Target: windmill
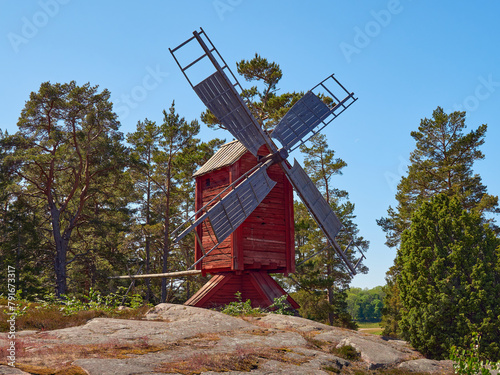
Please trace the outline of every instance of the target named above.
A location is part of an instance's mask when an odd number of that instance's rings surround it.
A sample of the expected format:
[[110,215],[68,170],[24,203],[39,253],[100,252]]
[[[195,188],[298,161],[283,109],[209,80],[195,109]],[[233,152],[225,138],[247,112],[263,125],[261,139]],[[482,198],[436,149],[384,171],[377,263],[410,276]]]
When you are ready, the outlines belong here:
[[[364,255],[354,264],[349,260],[352,242],[343,250],[335,238],[342,228],[342,224],[317,188],[295,159],[292,166],[287,160],[289,154],[321,130],[357,100],[332,74],[309,91],[293,105],[270,134],[263,130],[240,95],[242,88],[222,57],[204,31],[193,31],[193,36],[174,48],[169,50],[192,88],[207,107],[237,140],[220,155],[220,149],[209,162],[220,168],[221,159],[229,158],[233,161],[235,153],[245,152],[253,157],[254,165],[246,171],[231,179],[215,196],[200,202],[204,207],[197,207],[191,218],[172,233],[175,243],[194,230],[197,249],[193,266],[205,273],[210,272],[216,275],[185,304],[204,307],[221,303],[235,297],[231,294],[239,288],[257,297],[253,302],[258,305],[270,305],[275,298],[285,294],[282,288],[268,275],[270,271],[287,273],[294,271],[293,232],[293,201],[292,206],[291,244],[284,249],[289,261],[284,267],[247,267],[245,262],[229,262],[227,267],[209,270],[205,265],[218,248],[237,232],[239,228],[258,208],[277,184],[269,175],[270,171],[277,169],[285,176],[283,186],[291,185],[306,207],[326,237],[328,244],[327,248],[333,248],[353,276]],[[318,90],[323,90],[335,103],[329,106],[324,103]],[[210,236],[212,242],[209,248],[205,248],[207,242],[200,238],[204,233]],[[231,248],[225,255],[234,260],[236,250]],[[288,298],[293,307],[299,307],[292,299]],[[193,57],[193,47],[200,51]]]

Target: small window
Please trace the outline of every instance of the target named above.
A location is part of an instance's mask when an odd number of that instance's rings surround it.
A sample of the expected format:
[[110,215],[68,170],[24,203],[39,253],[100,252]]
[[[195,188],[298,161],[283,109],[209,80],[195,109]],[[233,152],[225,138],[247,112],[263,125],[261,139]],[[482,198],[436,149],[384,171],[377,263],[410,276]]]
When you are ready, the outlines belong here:
[[208,187],[210,186],[210,178],[207,178],[206,181],[206,185],[205,183],[206,187]]

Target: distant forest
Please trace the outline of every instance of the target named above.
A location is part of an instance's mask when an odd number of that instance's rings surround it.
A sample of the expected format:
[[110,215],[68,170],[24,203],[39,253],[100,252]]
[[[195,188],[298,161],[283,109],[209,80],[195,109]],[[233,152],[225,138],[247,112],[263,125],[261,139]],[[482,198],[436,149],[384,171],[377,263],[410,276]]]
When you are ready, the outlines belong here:
[[357,322],[379,322],[382,320],[383,308],[383,302],[385,295],[384,289],[382,286],[378,286],[371,289],[351,288],[347,291],[347,310],[351,317]]

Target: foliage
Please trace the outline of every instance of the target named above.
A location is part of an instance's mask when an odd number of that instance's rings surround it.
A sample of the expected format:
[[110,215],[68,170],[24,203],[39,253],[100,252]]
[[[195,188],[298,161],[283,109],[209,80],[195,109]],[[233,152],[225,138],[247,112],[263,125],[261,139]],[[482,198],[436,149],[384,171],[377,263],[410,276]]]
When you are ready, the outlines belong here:
[[433,112],[432,119],[422,119],[418,131],[412,131],[411,135],[416,142],[416,148],[410,155],[410,164],[408,168],[408,175],[403,177],[399,183],[396,198],[398,202],[396,209],[389,207],[387,218],[379,219],[378,223],[386,233],[388,246],[393,247],[399,244],[403,231],[409,227],[412,212],[424,202],[441,193],[457,197],[464,208],[482,213],[488,212],[499,213],[498,197],[487,194],[487,188],[483,184],[479,175],[473,173],[473,165],[475,161],[483,159],[484,155],[478,148],[484,144],[487,125],[483,124],[474,130],[464,134],[466,112],[453,112],[449,114],[444,113],[442,108],[438,107]]
[[351,288],[347,290],[347,310],[354,320],[358,322],[377,322],[381,321],[382,315],[383,304],[382,300],[386,296],[382,286],[378,286],[371,289]]
[[[291,294],[292,298],[300,305],[299,313],[302,317],[322,323],[352,329],[356,329],[356,324],[351,317],[346,311],[347,307],[345,303],[344,295],[332,304],[330,304],[323,291],[313,291],[311,290],[301,289]],[[333,322],[330,324],[330,317],[333,316]]]
[[[376,221],[386,233],[387,244],[390,248],[399,246],[403,231],[409,228],[412,214],[424,203],[441,193],[458,199],[463,208],[481,214],[482,221],[490,223],[492,229],[498,232],[492,214],[499,213],[498,198],[489,194],[479,175],[474,173],[473,168],[474,162],[485,158],[479,147],[484,144],[487,127],[484,123],[476,129],[466,132],[465,112],[444,113],[443,108],[437,107],[430,119],[422,119],[418,130],[410,133],[417,145],[410,155],[410,162],[407,175],[402,178],[398,186],[396,197],[398,204],[395,208],[389,207],[387,216]],[[385,327],[385,334],[396,337],[400,334],[399,322],[401,305],[400,300],[399,280],[402,263],[397,254],[393,265],[385,277],[387,281],[383,320]]]
[[258,307],[252,307],[252,303],[250,299],[247,299],[244,303],[242,300],[242,295],[239,291],[235,293],[236,301],[231,302],[222,308],[221,312],[233,316],[251,316],[260,315],[266,313],[270,313],[282,315],[294,315],[294,313],[287,301],[287,295],[283,295],[274,299],[273,303],[266,309]]
[[383,288],[385,295],[383,299],[382,320],[382,326],[384,327],[383,334],[385,336],[395,338],[399,338],[400,336],[399,322],[401,319],[400,313],[402,308],[399,288],[396,282],[399,271],[398,267],[392,266],[386,274],[386,284]]
[[[352,325],[351,319],[347,313],[346,292],[351,277],[345,266],[327,242],[325,237],[302,203],[295,203],[294,209],[295,217],[295,240],[297,265],[294,277],[296,287],[307,290],[311,295],[302,297],[306,305],[302,306],[305,314],[320,320],[324,311],[329,310],[327,322],[332,325]],[[311,140],[311,146],[301,146],[301,150],[305,155],[305,170],[312,180],[318,187],[344,226],[344,230],[337,235],[336,240],[344,249],[353,239],[353,245],[347,254],[352,264],[356,262],[352,249],[356,246],[364,250],[368,249],[368,242],[358,235],[359,230],[354,222],[354,205],[348,199],[348,195],[346,191],[334,188],[332,180],[335,176],[341,175],[346,164],[343,160],[336,158],[333,150],[329,149],[324,135],[316,135]],[[315,303],[324,304],[321,295],[325,296],[327,301],[332,307],[328,309],[318,307],[316,313],[313,306],[307,306]],[[367,268],[361,263],[358,271],[367,273]]]
[[227,314],[233,316],[237,316],[246,315],[244,316],[253,315],[259,315],[263,313],[263,310],[260,308],[253,308],[251,305],[251,300],[247,299],[244,303],[242,300],[242,296],[240,291],[235,293],[235,297],[237,301],[230,302],[229,304],[225,305],[221,311],[222,313]]
[[[51,306],[59,306],[59,309],[66,315],[70,315],[81,311],[94,310],[111,311],[116,309],[120,306],[126,306],[135,309],[144,305],[142,296],[138,294],[134,294],[130,295],[126,294],[126,288],[119,286],[116,292],[112,292],[104,296],[97,290],[90,288],[89,293],[80,297],[64,295],[62,299],[57,297],[54,293],[49,293],[40,298],[36,294],[31,296],[35,302],[20,298],[21,290],[18,290],[16,296],[16,305],[18,309],[22,308],[24,314],[32,305],[36,309],[47,308]],[[15,315],[23,315],[19,313]]]
[[[87,84],[79,86],[74,82],[63,84],[46,82],[31,94],[21,113],[17,133],[10,135],[0,130],[0,261],[15,268],[16,285],[22,285],[23,297],[32,299],[36,295],[50,295],[54,289],[58,298],[66,298],[67,302],[88,295],[92,288],[104,295],[127,282],[109,280],[108,275],[144,272],[162,272],[187,268],[193,261],[194,236],[188,235],[178,244],[170,244],[169,232],[194,210],[194,189],[193,172],[209,158],[223,141],[216,139],[206,143],[196,138],[200,128],[196,121],[189,122],[176,113],[174,103],[168,111],[163,111],[163,120],[160,124],[147,120],[138,123],[136,132],[128,135],[129,147],[124,142],[117,117],[113,110],[109,92]],[[162,290],[150,283],[132,282],[135,293],[144,293],[147,301],[160,301],[162,297],[171,301],[185,301],[206,278],[190,279],[172,279]],[[6,274],[0,274],[0,281],[6,280]]]
[[447,357],[452,346],[464,348],[468,345],[466,339],[473,331],[481,334],[480,353],[497,361],[500,357],[500,344],[497,339],[500,335],[500,241],[488,224],[484,224],[480,214],[474,211],[470,212],[462,208],[459,198],[450,198],[445,194],[440,194],[422,205],[413,215],[411,227],[403,233],[400,249],[398,253],[401,270],[397,281],[402,305],[400,327],[404,338],[425,355],[440,358]]
[[[135,132],[128,134],[127,139],[132,146],[132,154],[135,161],[132,172],[135,188],[141,194],[138,200],[139,208],[136,218],[136,223],[133,227],[126,245],[139,256],[140,261],[145,264],[145,273],[166,272],[189,267],[193,260],[194,237],[190,235],[177,245],[170,242],[170,232],[184,220],[194,209],[194,181],[192,176],[196,169],[209,159],[223,141],[215,139],[207,143],[202,142],[196,137],[201,129],[197,121],[187,121],[176,112],[174,102],[168,111],[163,111],[163,123],[159,124],[149,120],[139,121]],[[179,289],[189,292],[192,281],[188,278],[179,283],[167,285],[166,279],[162,279],[161,294],[161,301],[172,301],[179,298]],[[148,280],[146,280],[146,299],[151,300],[154,293]],[[187,295],[181,299],[188,299]]]
[[[143,299],[141,295],[135,294],[130,296],[125,294],[125,287],[119,287],[117,293],[110,293],[104,296],[98,291],[90,288],[88,295],[84,295],[81,299],[75,297],[65,296],[60,303],[62,304],[61,311],[63,311],[65,315],[70,315],[80,311],[91,310],[113,311],[120,306],[128,306],[132,308],[137,308],[143,305]],[[57,300],[53,294],[44,296],[45,297],[41,304],[53,303],[57,303]]]
[[493,363],[489,360],[481,359],[479,351],[480,341],[480,337],[476,332],[472,332],[472,339],[468,350],[464,348],[459,349],[455,346],[452,346],[450,355],[450,359],[454,361],[454,365],[455,373],[461,375],[487,375],[491,374],[490,370],[500,370],[500,362]]
[[[98,291],[91,289],[90,293],[80,298],[65,296],[62,300],[53,293],[47,294],[40,298],[36,295],[32,296],[36,301],[30,301],[23,299],[17,294],[16,300],[11,302],[15,304],[15,310],[11,311],[6,307],[0,310],[0,331],[5,331],[9,329],[7,322],[13,312],[16,314],[16,327],[18,331],[31,329],[44,330],[51,330],[84,324],[88,320],[99,316],[129,319],[142,317],[146,311],[150,309],[150,305],[144,305],[142,297],[137,294],[126,296],[124,289],[119,289],[115,292],[104,296]],[[119,306],[127,306],[129,308],[121,310]],[[2,300],[0,295],[0,304]]]
[[[132,191],[123,186],[127,183],[127,176],[124,170],[128,153],[122,142],[122,135],[118,130],[120,125],[113,110],[109,92],[105,90],[99,93],[96,86],[85,85],[79,86],[73,81],[67,84],[42,83],[38,92],[32,92],[21,113],[18,123],[19,132],[4,139],[4,145],[8,146],[8,154],[3,160],[11,176],[19,181],[19,189],[14,196],[19,197],[38,215],[40,223],[39,231],[41,238],[50,233],[43,245],[47,257],[53,265],[56,282],[56,293],[59,297],[67,292],[67,265],[96,251],[97,244],[88,239],[86,231],[101,227],[117,212],[125,212],[129,200],[127,195],[117,196],[117,192]],[[79,241],[79,246],[74,246],[75,241]]]
[[325,297],[324,293],[308,291],[304,289],[300,289],[295,292],[291,293],[292,298],[300,305],[299,311],[299,315],[307,319],[317,321],[323,323],[328,324],[329,317],[329,313],[333,308]]
[[343,345],[338,348],[332,348],[331,353],[349,361],[357,361],[360,359],[361,355],[353,346],[349,345]]
[[294,315],[294,313],[289,304],[287,301],[288,296],[285,294],[281,296],[276,298],[275,297],[273,304],[270,305],[268,309],[271,312],[275,314],[284,315]]
[[[32,199],[21,194],[21,179],[13,175],[11,168],[7,163],[11,147],[11,137],[0,130],[0,264],[7,265],[14,267],[16,285],[22,285],[23,295],[28,295],[44,292],[52,282],[50,269],[47,273],[46,269],[52,267],[52,262],[44,249],[44,236],[40,229],[44,221],[37,207],[31,205]],[[0,281],[3,285],[7,285],[7,272],[1,272]]]

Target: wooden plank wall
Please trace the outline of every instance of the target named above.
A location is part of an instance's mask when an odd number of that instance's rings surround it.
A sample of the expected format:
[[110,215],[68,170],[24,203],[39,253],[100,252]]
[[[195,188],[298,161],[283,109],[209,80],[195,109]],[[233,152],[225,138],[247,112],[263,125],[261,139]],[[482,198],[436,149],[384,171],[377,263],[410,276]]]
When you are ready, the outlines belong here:
[[[273,165],[267,171],[270,178],[277,182],[275,186],[268,195],[242,225],[243,229],[243,242],[244,264],[245,269],[262,269],[277,272],[287,272],[289,268],[287,264],[287,254],[290,250],[290,241],[287,241],[287,236],[294,235],[288,230],[290,229],[286,218],[290,213],[289,207],[286,206],[286,190],[285,185],[289,183],[279,165]],[[250,154],[246,154],[240,159],[241,171],[244,173],[255,165],[255,158]],[[266,146],[262,146],[258,154],[264,156],[268,154]]]
[[[271,272],[282,272],[286,273],[294,271],[294,242],[293,219],[293,192],[291,186],[279,165],[273,165],[268,170],[269,177],[278,183],[256,209],[236,231],[203,260],[203,265],[199,268],[210,272],[222,272],[230,270],[261,269]],[[217,170],[197,178],[197,200],[201,198],[200,207],[208,202],[225,188],[233,181],[256,165],[258,160],[248,151],[235,163],[231,166]],[[215,237],[209,223],[205,221],[198,229],[205,251],[210,250],[216,242]],[[258,154],[264,156],[268,155],[266,146],[262,146]],[[197,260],[202,255],[197,246]]]
[[[212,172],[197,178],[196,183],[200,188],[202,206],[206,204],[230,184],[230,169],[227,167]],[[202,270],[230,270],[232,266],[231,247],[231,236],[224,241],[202,261]],[[208,220],[206,220],[198,227],[201,227],[201,235],[203,247],[205,251],[209,251],[217,242],[215,236]]]

